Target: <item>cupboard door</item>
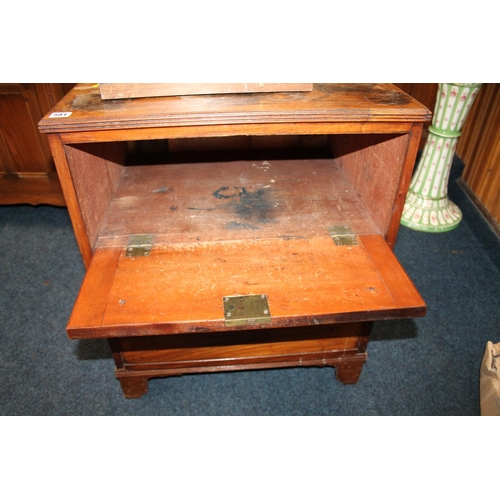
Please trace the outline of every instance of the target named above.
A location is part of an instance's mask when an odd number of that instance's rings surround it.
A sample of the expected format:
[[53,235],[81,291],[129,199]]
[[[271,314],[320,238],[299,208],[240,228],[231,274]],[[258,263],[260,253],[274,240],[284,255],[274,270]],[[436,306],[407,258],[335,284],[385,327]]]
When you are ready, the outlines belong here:
[[37,128],[37,123],[64,95],[71,88],[73,84],[13,84],[0,84],[0,204],[28,203],[33,205],[44,203],[61,206],[65,203],[47,139]]

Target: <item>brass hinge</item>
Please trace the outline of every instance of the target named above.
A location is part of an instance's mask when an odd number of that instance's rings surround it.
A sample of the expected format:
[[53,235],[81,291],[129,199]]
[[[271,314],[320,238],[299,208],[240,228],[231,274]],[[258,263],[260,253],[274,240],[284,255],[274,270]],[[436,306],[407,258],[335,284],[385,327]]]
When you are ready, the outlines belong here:
[[329,231],[330,235],[337,246],[351,246],[358,245],[358,241],[356,236],[353,232],[350,226],[342,225],[337,226],[333,226],[329,227]]
[[226,327],[235,326],[239,326],[255,324],[268,324],[272,321],[268,303],[268,299],[266,295],[246,295],[244,296],[227,296],[223,298],[224,316]]
[[148,256],[152,248],[153,242],[153,234],[137,234],[130,236],[126,252],[125,257],[133,257]]

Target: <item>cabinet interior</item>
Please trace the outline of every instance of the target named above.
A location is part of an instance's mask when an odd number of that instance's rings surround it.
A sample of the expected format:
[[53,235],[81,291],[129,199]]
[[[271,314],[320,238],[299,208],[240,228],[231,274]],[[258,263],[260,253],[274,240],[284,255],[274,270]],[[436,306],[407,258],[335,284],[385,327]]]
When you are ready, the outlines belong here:
[[327,231],[328,227],[342,224],[349,225],[355,234],[387,234],[400,178],[400,166],[406,153],[409,135],[365,134],[324,136],[293,136],[233,137],[65,145],[75,188],[87,234],[94,248],[126,245],[130,234],[154,233],[156,243],[181,243],[246,239],[310,237]]
[[[89,239],[94,243],[94,256],[68,326],[68,333],[72,338],[144,336],[242,329],[240,325],[227,325],[222,302],[225,297],[262,295],[269,299],[273,328],[326,325],[353,321],[386,319],[424,313],[423,302],[384,240],[390,223],[400,172],[407,142],[405,135],[350,135],[306,138],[279,138],[274,147],[261,148],[266,138],[260,138],[257,149],[220,148],[207,148],[211,143],[203,143],[175,141],[171,146],[166,140],[155,150],[155,144],[100,143],[65,146],[79,203]],[[150,234],[153,247],[146,257],[129,257],[127,249],[131,235]],[[130,162],[130,150],[150,147],[145,164]],[[338,245],[334,235],[340,226],[354,236],[350,243]],[[232,145],[248,139],[231,137]],[[244,328],[260,328],[259,324],[248,324]]]

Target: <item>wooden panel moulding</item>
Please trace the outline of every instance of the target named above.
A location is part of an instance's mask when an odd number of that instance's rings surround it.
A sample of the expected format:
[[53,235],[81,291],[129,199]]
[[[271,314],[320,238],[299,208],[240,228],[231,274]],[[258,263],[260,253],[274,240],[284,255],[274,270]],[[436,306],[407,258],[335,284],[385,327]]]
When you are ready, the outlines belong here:
[[65,202],[46,136],[38,132],[37,123],[58,101],[70,87],[62,84],[26,84],[15,83],[11,84],[0,84],[0,204],[11,204],[28,203],[34,205],[43,203],[64,206]]
[[260,128],[265,124],[287,123],[294,124],[321,123],[358,123],[377,122],[395,123],[426,122],[430,117],[430,112],[419,103],[394,86],[373,84],[360,85],[338,84],[315,84],[311,92],[291,92],[259,94],[234,94],[229,97],[219,96],[185,96],[181,97],[132,99],[121,102],[102,100],[98,88],[80,84],[57,105],[56,111],[72,113],[62,118],[44,118],[39,124],[39,129],[45,133],[96,131],[190,126],[259,124]]
[[[158,367],[167,364],[182,366],[187,366],[202,362],[210,362],[214,364],[228,363],[236,359],[246,359],[248,363],[255,362],[256,358],[266,358],[270,360],[284,354],[313,357],[335,351],[337,357],[342,352],[358,350],[360,323],[325,326],[312,326],[307,328],[271,329],[234,332],[219,332],[215,335],[207,335],[203,333],[118,339],[125,363],[133,363],[135,369],[145,369],[153,363]],[[189,352],[185,347],[193,347]]]
[[463,175],[463,180],[473,194],[472,198],[498,233],[500,225],[500,84],[484,84],[465,125],[457,146],[457,153],[465,163],[465,169]]
[[132,141],[197,138],[224,138],[238,136],[252,136],[256,137],[274,135],[282,136],[291,135],[301,135],[318,136],[332,134],[371,134],[376,133],[399,134],[410,133],[412,129],[412,124],[403,122],[389,123],[358,123],[312,122],[310,123],[271,123],[263,125],[257,124],[250,124],[187,126],[174,126],[154,128],[143,128],[135,130],[124,129],[119,131],[111,130],[98,130],[94,131],[61,133],[61,138],[65,144],[78,144],[100,142]]
[[480,90],[463,126],[462,133],[458,141],[456,151],[457,154],[465,164],[464,176],[466,175],[470,176],[475,170],[472,166],[477,155],[481,149],[480,144],[483,139],[484,132],[486,125],[490,119],[491,114],[495,112],[494,102],[500,89],[500,83],[490,84],[483,84]]

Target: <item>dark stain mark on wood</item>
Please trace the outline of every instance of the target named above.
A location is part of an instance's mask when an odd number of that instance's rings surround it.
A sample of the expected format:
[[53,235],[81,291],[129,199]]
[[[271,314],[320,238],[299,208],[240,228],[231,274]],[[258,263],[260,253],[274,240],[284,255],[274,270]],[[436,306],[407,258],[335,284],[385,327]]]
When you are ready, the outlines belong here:
[[[236,186],[223,186],[213,193],[214,197],[221,200],[230,200],[223,206],[239,218],[244,219],[253,223],[265,224],[273,222],[273,211],[276,204],[272,200],[272,190],[263,188],[253,191],[251,191],[244,187]],[[247,223],[231,222],[227,227],[230,229],[242,229]],[[252,227],[247,227],[247,229],[259,229],[254,226]]]
[[395,106],[406,105],[410,103],[412,99],[410,96],[402,94],[398,92],[394,91],[390,91],[384,92],[378,91],[368,96],[369,99],[376,103],[387,105],[391,105]]
[[274,205],[270,199],[270,189],[259,189],[255,191],[249,191],[245,190],[237,199],[232,199],[227,206],[238,216],[245,219],[255,220],[262,224],[265,224],[273,222],[273,215]]
[[125,100],[103,100],[100,95],[100,93],[95,93],[93,94],[89,94],[79,95],[74,98],[71,104],[71,108],[75,110],[92,111],[103,110],[115,110],[119,107],[123,107],[125,103],[119,101],[127,101]]
[[227,186],[223,186],[214,192],[213,195],[218,199],[228,199],[236,197],[241,196],[247,192],[245,188],[236,186],[231,187]]
[[[377,84],[364,84],[360,85],[340,84],[336,86],[336,90],[347,93],[355,93],[359,92],[369,101],[377,104],[393,106],[407,105],[413,100],[409,95],[401,93],[400,91],[383,88]],[[319,84],[318,89],[323,88]]]

